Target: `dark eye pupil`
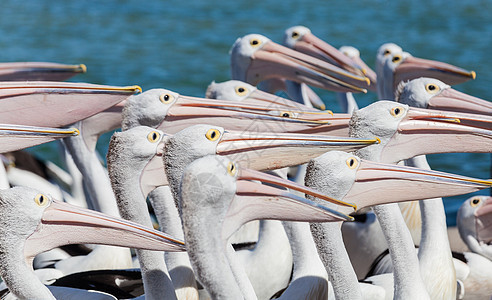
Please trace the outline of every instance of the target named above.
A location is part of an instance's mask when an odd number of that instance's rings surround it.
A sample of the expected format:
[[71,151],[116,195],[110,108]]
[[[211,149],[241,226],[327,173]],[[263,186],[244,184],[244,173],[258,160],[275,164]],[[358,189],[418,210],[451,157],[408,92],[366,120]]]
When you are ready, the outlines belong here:
[[234,165],[231,165],[231,166],[230,170],[233,171],[234,169]]
[[477,199],[475,199],[471,202],[475,205],[479,203],[479,200]]
[[354,159],[351,159],[349,163],[349,164],[351,168],[354,164]]
[[430,85],[429,88],[429,90],[434,90],[437,88],[433,85]]
[[396,115],[400,113],[400,109],[398,108],[397,107],[394,111],[394,112]]
[[44,201],[44,197],[42,196],[40,196],[39,201],[39,202],[41,205]]
[[216,134],[214,130],[211,134],[211,137],[212,139],[215,138]]
[[384,54],[389,54],[391,52],[389,50],[385,50]]
[[164,101],[165,99],[166,101],[169,100],[170,96],[169,98],[169,95],[166,94],[164,97]]
[[285,117],[289,117],[289,114],[287,113],[283,113],[282,116]]
[[396,62],[400,60],[400,58],[398,57],[394,57],[393,60],[393,62]]
[[294,38],[298,36],[298,33],[297,32],[293,32],[292,34],[292,38],[293,36]]
[[152,138],[154,140],[158,139],[157,138],[157,134],[155,133],[153,133]]
[[237,90],[241,93],[243,93],[245,91],[244,88],[242,88],[242,87]]
[[257,40],[253,40],[252,43],[253,45],[257,45],[258,43],[258,41]]

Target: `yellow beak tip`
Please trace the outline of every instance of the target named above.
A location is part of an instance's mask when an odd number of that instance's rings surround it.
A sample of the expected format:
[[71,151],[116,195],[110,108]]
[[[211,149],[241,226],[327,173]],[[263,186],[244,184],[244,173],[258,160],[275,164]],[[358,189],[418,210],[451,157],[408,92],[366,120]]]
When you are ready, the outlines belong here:
[[474,79],[475,81],[476,76],[476,72],[475,71],[471,71],[470,74],[470,75],[473,81]]
[[134,88],[132,89],[134,89],[136,93],[142,93],[142,88],[140,86],[136,85],[132,87]]
[[80,133],[79,129],[75,128],[73,128],[73,132],[74,132],[73,136],[77,136],[81,134]]
[[87,68],[85,64],[79,64],[79,67],[81,71],[81,73],[85,73],[87,72]]

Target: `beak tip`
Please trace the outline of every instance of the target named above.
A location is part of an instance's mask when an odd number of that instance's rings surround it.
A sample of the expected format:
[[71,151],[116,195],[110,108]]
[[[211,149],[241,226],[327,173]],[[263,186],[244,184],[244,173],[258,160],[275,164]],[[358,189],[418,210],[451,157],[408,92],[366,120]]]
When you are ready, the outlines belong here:
[[77,136],[81,134],[80,133],[79,129],[75,128],[73,128],[73,133],[74,131],[73,136]]
[[79,64],[79,68],[81,72],[81,73],[85,73],[87,72],[87,68],[85,64]]
[[133,88],[135,90],[136,94],[142,93],[142,88],[140,86],[136,85],[134,85]]
[[472,80],[475,80],[476,78],[476,72],[475,71],[471,71],[470,74],[470,78],[471,76]]

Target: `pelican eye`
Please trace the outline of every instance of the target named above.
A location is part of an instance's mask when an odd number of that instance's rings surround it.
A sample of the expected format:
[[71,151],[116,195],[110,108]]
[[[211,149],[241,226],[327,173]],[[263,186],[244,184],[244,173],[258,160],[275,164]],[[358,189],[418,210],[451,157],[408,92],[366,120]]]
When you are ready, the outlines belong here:
[[402,114],[404,110],[403,107],[394,107],[391,111],[391,115],[395,116],[396,117],[397,117]]
[[254,38],[250,40],[250,45],[254,47],[258,47],[261,43],[261,42],[258,38]]
[[390,50],[386,49],[385,50],[383,54],[385,56],[389,55],[391,52]]
[[239,86],[235,88],[235,91],[238,96],[243,96],[247,94],[248,90],[247,88],[240,86]]
[[291,112],[287,111],[281,111],[280,114],[281,117],[291,118],[295,115]]
[[219,130],[215,129],[211,129],[207,131],[206,135],[205,135],[208,140],[213,141],[217,140],[220,136],[220,134]]
[[167,93],[160,95],[160,97],[159,98],[162,103],[169,103],[174,100],[174,96],[168,93]]
[[35,196],[35,200],[34,198],[36,204],[41,207],[46,206],[49,202],[49,198],[46,196],[42,194],[39,194]]
[[234,163],[230,162],[229,162],[227,166],[227,171],[229,175],[234,176],[236,173],[237,169]]
[[402,56],[400,55],[396,55],[392,58],[392,62],[395,63],[400,62],[402,58]]
[[346,160],[346,162],[347,166],[351,169],[355,169],[357,167],[358,163],[357,159],[355,157],[351,157]]
[[153,143],[157,142],[160,136],[160,133],[156,131],[154,131],[150,132],[147,136],[147,139],[152,143]]
[[479,203],[480,205],[481,199],[479,198],[473,198],[472,200],[471,198],[470,204],[472,207],[476,207]]
[[297,39],[301,36],[300,35],[297,31],[293,31],[291,35],[292,38]]
[[427,84],[425,87],[426,91],[432,94],[437,93],[440,89],[437,85],[433,84]]

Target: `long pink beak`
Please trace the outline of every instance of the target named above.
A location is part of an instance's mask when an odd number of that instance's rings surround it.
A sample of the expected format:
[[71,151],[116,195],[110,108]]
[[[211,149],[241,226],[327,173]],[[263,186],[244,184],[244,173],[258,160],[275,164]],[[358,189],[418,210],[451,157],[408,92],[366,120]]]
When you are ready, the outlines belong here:
[[[251,170],[240,168],[237,180],[236,194],[228,210],[223,226],[222,237],[227,238],[239,228],[243,224],[249,221],[259,219],[269,219],[299,221],[328,222],[353,220],[350,216],[328,208],[299,196],[290,193],[283,188],[291,189],[317,197],[324,200],[347,208],[347,211],[353,212],[355,208],[352,204],[334,199],[321,194],[314,190],[275,176]],[[254,180],[278,186],[279,188],[251,181]]]
[[475,211],[476,222],[476,226],[477,238],[482,242],[489,244],[492,242],[492,197],[488,197],[482,205],[482,206]]
[[246,77],[246,81],[251,84],[255,85],[264,80],[272,78],[279,77],[325,89],[342,92],[366,92],[366,88],[371,84],[368,78],[350,73],[325,61],[316,58],[285,47],[270,41],[264,43],[263,47],[254,53],[247,71]]
[[313,34],[307,31],[301,38],[296,41],[293,48],[295,50],[320,59],[337,66],[349,72],[363,76],[365,76],[365,72],[359,65],[355,64],[352,60],[337,49],[321,39],[317,37]]
[[19,150],[63,138],[71,136],[75,136],[79,134],[79,130],[75,128],[63,129],[40,127],[16,125],[4,124],[0,124],[0,153],[2,153]]
[[381,153],[380,161],[389,162],[397,162],[403,159],[410,158],[419,155],[426,154],[460,152],[472,152],[487,153],[492,151],[490,145],[492,138],[492,118],[482,115],[437,111],[410,107],[406,115],[401,121],[398,126],[398,131],[387,144]]
[[421,77],[427,77],[439,79],[449,85],[453,85],[465,82],[471,79],[475,79],[476,75],[475,71],[469,71],[446,63],[432,60],[429,60],[410,56],[397,66],[394,72],[394,87],[395,91],[399,83],[403,81],[407,81]]
[[356,173],[356,179],[351,189],[343,199],[345,201],[355,203],[359,209],[375,205],[414,200],[420,200],[438,197],[446,197],[468,193],[491,187],[492,185],[492,180],[483,180],[442,172],[397,165],[378,163],[364,160],[360,160],[360,164]]
[[10,63],[0,63],[0,81],[63,81],[72,77],[77,74],[86,72],[87,68],[84,64],[74,65],[69,65],[56,63],[42,62],[12,62]]
[[433,109],[449,111],[454,111],[467,113],[482,114],[492,116],[492,102],[488,101],[463,93],[451,88],[448,88],[443,90],[438,94],[429,99],[428,108]]
[[250,104],[246,102],[230,101],[191,97],[179,95],[178,99],[174,102],[167,112],[158,128],[164,132],[173,134],[183,129],[195,124],[209,124],[223,127],[227,129],[236,130],[249,130],[281,132],[293,132],[305,130],[324,124],[330,124],[329,120],[333,115],[329,112],[308,112],[288,110],[280,106],[276,107],[271,105],[267,106]]
[[183,242],[164,233],[123,219],[113,217],[94,211],[81,208],[57,201],[53,201],[45,210],[40,223],[35,232],[28,237],[25,244],[24,251],[26,258],[32,258],[38,254],[62,245],[86,243],[93,244],[101,244],[152,250],[159,251],[185,251]]
[[368,139],[360,139],[336,137],[290,133],[281,133],[239,132],[225,131],[222,136],[217,146],[216,151],[218,155],[226,156],[233,161],[237,162],[241,166],[256,170],[270,170],[307,163],[311,159],[321,155],[326,152],[333,150],[337,150],[350,152],[379,142],[378,138]]
[[0,119],[4,123],[35,126],[54,127],[63,127],[89,117],[107,109],[122,101],[128,97],[136,93],[141,92],[141,88],[137,86],[122,87],[99,85],[84,83],[58,82],[0,82]]

